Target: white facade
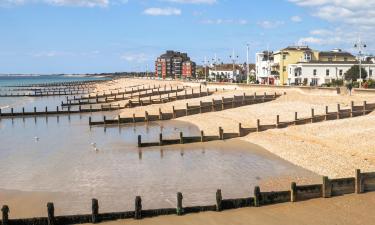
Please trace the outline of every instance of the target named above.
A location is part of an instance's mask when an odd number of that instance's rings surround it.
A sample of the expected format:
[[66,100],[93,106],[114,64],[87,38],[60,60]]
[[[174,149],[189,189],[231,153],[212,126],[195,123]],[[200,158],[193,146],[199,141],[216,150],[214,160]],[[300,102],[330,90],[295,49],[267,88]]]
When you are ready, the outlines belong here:
[[[328,63],[304,63],[292,64],[288,66],[288,75],[291,84],[303,84],[307,85],[320,86],[324,84],[332,82],[333,80],[344,79],[344,74],[354,65],[359,65],[353,63],[333,62]],[[374,79],[375,77],[375,64],[371,63],[364,63],[361,68],[365,69],[368,75],[367,78]]]
[[273,53],[271,52],[266,52],[268,51],[264,52],[256,53],[256,61],[255,70],[256,79],[259,83],[264,84],[275,84],[275,76],[271,75],[271,65],[274,63],[273,58]]
[[215,80],[216,77],[219,78],[237,81],[238,77],[239,79],[240,71],[238,70],[234,70],[236,71],[230,70],[219,70],[211,69],[210,67],[209,72],[209,78]]

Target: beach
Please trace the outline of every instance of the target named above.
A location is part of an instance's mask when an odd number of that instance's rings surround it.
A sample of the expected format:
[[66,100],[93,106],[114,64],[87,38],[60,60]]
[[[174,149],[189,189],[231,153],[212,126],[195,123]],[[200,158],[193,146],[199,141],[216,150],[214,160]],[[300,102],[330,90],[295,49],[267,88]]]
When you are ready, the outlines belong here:
[[[362,117],[331,121],[314,124],[310,124],[251,134],[241,139],[261,146],[276,155],[290,162],[319,174],[335,178],[353,176],[356,168],[365,171],[375,171],[375,165],[374,154],[370,151],[373,146],[371,141],[375,137],[374,126],[374,113]],[[292,121],[296,111],[299,118],[311,116],[311,108],[315,109],[315,115],[325,114],[325,106],[329,106],[329,111],[337,111],[337,103],[344,109],[350,108],[351,100],[356,105],[362,105],[364,100],[369,103],[374,102],[374,94],[354,94],[350,97],[347,93],[339,94],[322,90],[310,90],[286,88],[258,87],[251,87],[231,85],[218,85],[214,84],[202,87],[212,89],[218,88],[218,92],[212,96],[166,103],[162,105],[152,105],[124,110],[119,114],[123,117],[130,117],[134,114],[143,116],[145,111],[151,114],[158,114],[159,107],[164,112],[172,112],[172,105],[179,109],[185,108],[186,104],[193,105],[199,105],[199,101],[207,101],[235,95],[239,96],[243,94],[251,95],[255,92],[260,95],[265,92],[269,94],[276,93],[283,95],[274,101],[215,112],[193,115],[176,119],[193,123],[206,134],[217,135],[219,126],[223,128],[225,132],[237,132],[239,122],[244,127],[255,127],[257,118],[263,124],[275,124],[276,116],[280,114],[280,121]],[[129,79],[116,81],[123,85],[130,83],[137,82],[148,84],[150,80]],[[197,83],[187,83],[167,81],[166,85],[183,85],[197,88]],[[160,80],[154,83],[164,85]]]

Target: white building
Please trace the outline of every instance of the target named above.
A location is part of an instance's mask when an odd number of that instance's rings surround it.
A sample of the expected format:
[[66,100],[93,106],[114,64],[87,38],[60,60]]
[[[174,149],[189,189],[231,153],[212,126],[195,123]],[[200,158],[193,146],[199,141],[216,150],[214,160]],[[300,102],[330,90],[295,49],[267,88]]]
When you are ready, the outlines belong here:
[[256,80],[261,84],[274,84],[275,80],[273,75],[271,75],[271,66],[274,62],[273,57],[273,52],[265,51],[260,53],[256,53],[256,72],[255,70],[256,76]]
[[233,65],[231,64],[222,64],[220,65],[214,66],[209,69],[209,73],[208,77],[212,80],[222,80],[224,79],[230,81],[237,81],[240,79],[241,73],[241,69],[239,65],[235,65],[235,69],[233,71]]
[[[354,65],[358,65],[358,62],[352,62],[346,61],[338,62],[320,61],[300,62],[296,64],[290,64],[288,67],[288,77],[290,80],[291,84],[301,85],[299,84],[307,85],[320,86],[324,84],[329,83],[335,80],[344,79],[344,74]],[[362,66],[366,71],[368,75],[367,78],[374,79],[375,77],[375,63],[371,62],[363,62]]]

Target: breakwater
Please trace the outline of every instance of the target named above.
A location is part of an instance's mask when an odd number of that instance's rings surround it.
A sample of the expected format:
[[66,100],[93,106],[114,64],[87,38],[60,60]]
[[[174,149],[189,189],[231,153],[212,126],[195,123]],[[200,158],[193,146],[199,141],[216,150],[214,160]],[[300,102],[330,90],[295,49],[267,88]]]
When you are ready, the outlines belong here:
[[169,215],[175,215],[182,216],[186,214],[196,213],[208,211],[214,211],[218,212],[232,209],[248,207],[260,207],[275,204],[302,201],[319,198],[328,198],[348,194],[359,194],[367,192],[375,191],[375,172],[369,172],[364,173],[357,169],[354,177],[350,177],[337,179],[330,179],[327,177],[322,177],[322,184],[299,185],[292,181],[289,190],[280,191],[262,192],[259,186],[254,187],[252,193],[242,198],[230,199],[224,199],[222,192],[219,188],[216,193],[212,193],[212,197],[216,204],[197,206],[184,206],[183,201],[184,196],[180,191],[176,195],[176,206],[172,208],[149,209],[143,205],[141,196],[136,196],[133,205],[135,209],[131,211],[100,213],[100,205],[98,199],[92,199],[91,204],[91,214],[78,215],[56,216],[54,204],[50,202],[46,204],[47,217],[18,219],[10,218],[10,207],[4,204],[1,209],[2,213],[2,218],[1,223],[4,225],[60,225],[72,224],[93,223],[122,219],[140,219],[158,216]]
[[[163,139],[163,135],[161,132],[159,135],[159,142],[143,142],[141,134],[138,137],[138,147],[145,147],[158,146],[178,144],[183,144],[199,142],[204,142],[230,139],[245,136],[253,132],[260,132],[265,131],[270,129],[274,129],[285,128],[289,126],[302,125],[312,123],[322,122],[330,120],[336,120],[354,117],[367,115],[375,110],[375,103],[369,104],[364,100],[363,105],[355,105],[352,100],[350,109],[342,109],[340,104],[337,104],[337,112],[330,112],[328,106],[325,107],[325,114],[317,115],[316,116],[315,111],[312,107],[311,112],[311,117],[305,118],[298,118],[298,112],[295,112],[293,121],[281,121],[280,116],[281,115],[277,115],[274,123],[264,124],[266,123],[261,123],[260,119],[256,119],[256,127],[247,128],[243,127],[241,123],[238,124],[238,133],[225,133],[222,127],[218,127],[218,135],[210,136],[206,136],[204,131],[201,131],[200,136],[195,136],[185,137],[181,131],[178,139]],[[150,118],[146,114],[145,118]],[[108,122],[115,123],[115,121],[110,121]],[[185,112],[189,111],[185,108]],[[135,119],[133,117],[133,121],[137,121]],[[149,120],[143,120],[147,122]],[[118,122],[121,118],[117,120]]]

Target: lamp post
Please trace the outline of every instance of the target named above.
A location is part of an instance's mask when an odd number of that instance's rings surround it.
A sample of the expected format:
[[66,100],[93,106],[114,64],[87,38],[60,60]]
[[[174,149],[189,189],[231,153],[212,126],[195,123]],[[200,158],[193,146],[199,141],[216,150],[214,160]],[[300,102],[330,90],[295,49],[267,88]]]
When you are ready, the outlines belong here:
[[249,58],[249,53],[250,45],[248,42],[246,46],[247,50],[247,54],[246,57],[247,55],[246,61],[247,59],[246,63],[247,83],[248,85],[250,82],[250,73]]
[[236,55],[235,54],[234,48],[231,56],[229,56],[232,61],[233,65],[233,79],[234,81],[235,71],[235,65],[236,61],[239,57],[240,56]]
[[218,59],[216,53],[214,57],[212,60],[215,72],[215,82],[217,82],[217,66],[216,68],[217,65],[220,61],[219,57]]
[[359,74],[360,82],[359,87],[361,87],[362,79],[362,72],[361,68],[362,64],[362,57],[364,49],[368,46],[367,45],[359,39],[354,45],[354,47],[358,52],[359,68]]

